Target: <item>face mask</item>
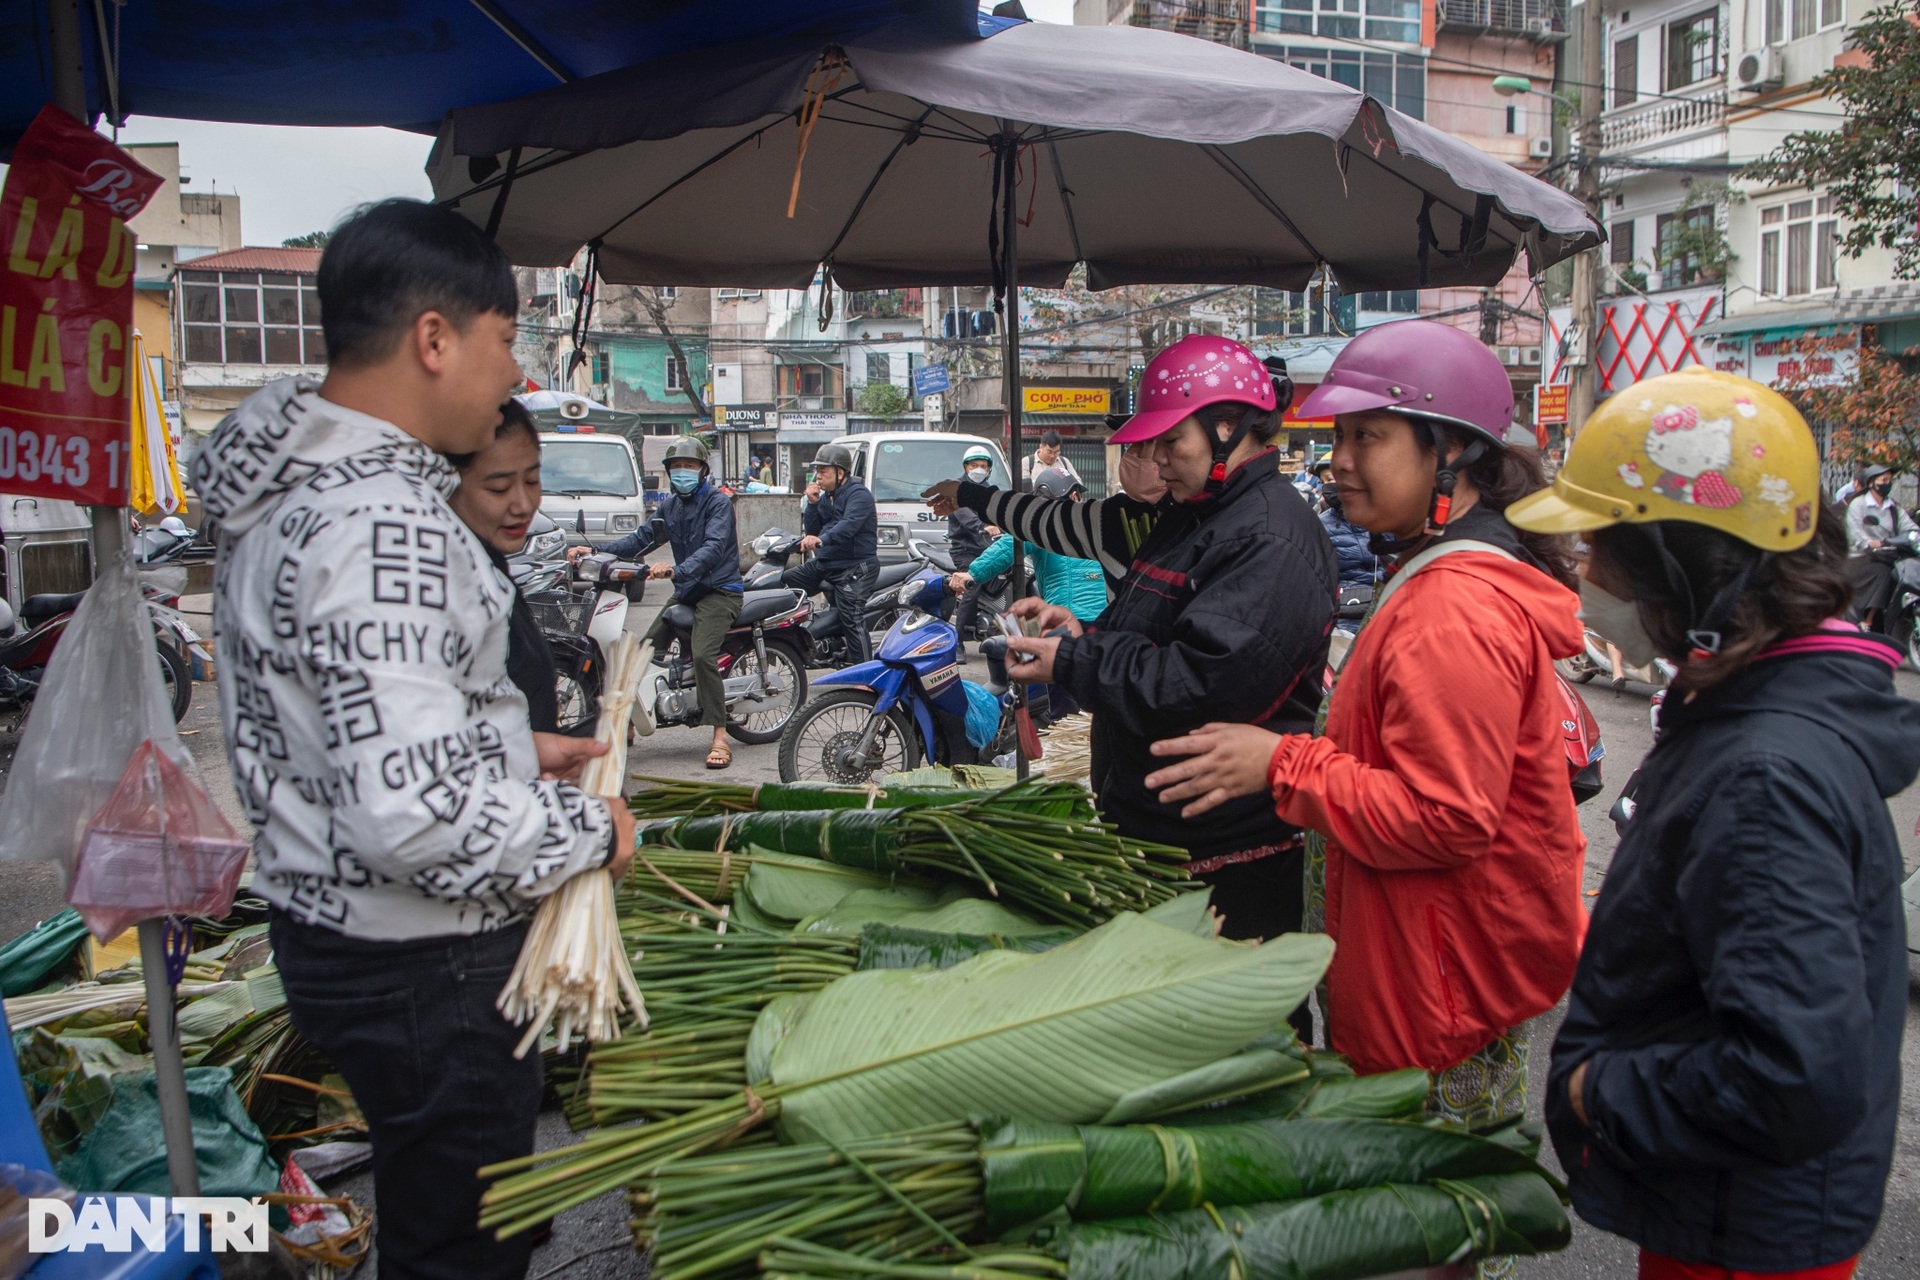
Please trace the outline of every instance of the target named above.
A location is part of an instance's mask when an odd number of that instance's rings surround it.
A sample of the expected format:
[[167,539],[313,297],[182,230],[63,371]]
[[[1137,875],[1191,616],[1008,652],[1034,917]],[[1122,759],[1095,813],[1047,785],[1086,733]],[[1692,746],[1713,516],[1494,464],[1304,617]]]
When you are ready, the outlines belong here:
[[991,471],[989,467],[969,467],[966,471],[966,478],[975,483],[983,484],[988,481]]
[[1167,486],[1160,476],[1158,468],[1150,459],[1123,452],[1118,461],[1118,476],[1121,487],[1127,496],[1137,501],[1148,503],[1157,503],[1167,494]]
[[1891,484],[1878,484],[1871,486],[1873,492],[1883,500],[1887,498],[1890,493],[1891,488]]
[[1579,617],[1586,626],[1619,649],[1626,664],[1635,667],[1645,667],[1657,657],[1657,650],[1644,628],[1637,603],[1614,596],[1582,578],[1579,585],[1580,604]]
[[683,496],[693,493],[700,485],[702,478],[700,471],[696,468],[679,468],[669,472],[668,477],[671,488],[675,493]]

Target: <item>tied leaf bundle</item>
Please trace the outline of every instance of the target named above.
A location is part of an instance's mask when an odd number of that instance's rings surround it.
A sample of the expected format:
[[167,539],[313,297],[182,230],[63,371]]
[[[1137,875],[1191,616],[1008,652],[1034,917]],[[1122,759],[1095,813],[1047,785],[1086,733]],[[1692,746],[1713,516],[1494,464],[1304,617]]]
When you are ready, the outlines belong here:
[[1096,1122],[1126,1096],[1235,1054],[1280,1025],[1325,970],[1332,944],[1321,935],[1286,935],[1257,947],[1205,938],[1129,913],[1051,951],[1033,954],[994,950],[943,971],[871,971],[844,977],[814,996],[787,996],[768,1005],[749,1044],[749,1075],[769,1081],[664,1121],[596,1133],[570,1148],[505,1162],[480,1171],[496,1181],[483,1195],[481,1223],[506,1236],[612,1189],[636,1183],[664,1162],[723,1147],[776,1118],[789,1138],[841,1142],[1003,1111],[1066,1123]]
[[1090,794],[1081,786],[1039,779],[991,789],[907,784],[853,787],[815,782],[740,784],[675,779],[650,775],[634,775],[649,786],[629,799],[631,809],[641,819],[704,816],[731,813],[852,809],[944,807],[962,803],[988,802],[1002,809],[1079,822],[1092,822],[1096,817]]
[[1524,1174],[1558,1190],[1528,1154],[1468,1133],[1402,1121],[1296,1120],[1194,1129],[1168,1126],[1078,1127],[1003,1121],[944,1126],[878,1138],[798,1145],[670,1162],[634,1197],[636,1241],[650,1249],[658,1280],[745,1280],[759,1246],[781,1237],[854,1253],[874,1262],[972,1254],[978,1240],[1019,1238],[1041,1220],[1087,1221],[1173,1214],[1200,1207],[1267,1205],[1392,1184],[1430,1184]]
[[724,850],[746,846],[814,858],[883,875],[905,872],[973,884],[1042,918],[1087,928],[1120,913],[1141,911],[1172,899],[1186,885],[1185,850],[1124,838],[1105,825],[999,808],[992,798],[949,806],[914,809],[822,810],[747,813],[717,817],[682,818],[648,828],[648,838],[686,849]]
[[[555,1027],[560,1052],[566,1053],[576,1033],[596,1042],[620,1035],[619,1009],[623,1000],[643,1028],[648,1014],[626,955],[614,903],[613,881],[608,871],[596,869],[572,877],[540,903],[513,971],[496,1004],[509,1022],[530,1024],[514,1055],[522,1058],[550,1025]],[[586,793],[619,800],[625,769],[626,742],[633,703],[647,661],[631,635],[623,635],[613,648],[595,737],[610,749],[587,764],[580,784]]]

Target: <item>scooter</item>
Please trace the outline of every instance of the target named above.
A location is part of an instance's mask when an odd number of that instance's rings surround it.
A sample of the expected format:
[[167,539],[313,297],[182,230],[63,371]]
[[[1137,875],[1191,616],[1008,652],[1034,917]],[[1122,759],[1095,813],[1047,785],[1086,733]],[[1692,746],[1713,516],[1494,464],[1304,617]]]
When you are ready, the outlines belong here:
[[[0,597],[0,707],[26,712],[36,696],[50,660],[85,592],[66,594],[39,594],[23,599],[18,616],[4,599]],[[200,638],[175,609],[180,597],[143,584],[153,624],[163,683],[176,724],[184,718],[192,700],[192,674],[182,650],[200,645]]]
[[[747,745],[776,742],[806,701],[811,640],[806,627],[813,609],[806,595],[797,589],[776,588],[745,591],[741,610],[728,630],[717,660],[725,689],[729,736]],[[690,653],[695,615],[691,605],[669,604],[663,614],[665,646],[648,671],[636,701],[635,730],[645,736],[658,727],[689,724],[700,714],[694,668]]]
[[780,738],[779,769],[781,781],[820,780],[843,785],[863,785],[888,773],[916,768],[925,760],[951,765],[994,759],[1012,750],[1017,723],[1013,700],[1003,684],[982,687],[998,717],[989,744],[975,748],[966,731],[970,710],[977,719],[983,709],[960,675],[960,641],[957,629],[942,619],[948,603],[944,573],[924,564],[898,592],[910,610],[895,622],[878,645],[878,658],[815,679],[815,688],[822,691],[793,718]]
[[[881,566],[862,614],[870,640],[870,649],[903,611],[901,592],[914,577],[928,565],[924,542],[918,554],[910,545],[908,561]],[[802,564],[810,553],[799,551],[800,536],[781,530],[770,530],[756,539],[753,545],[762,558],[742,577],[748,591],[782,586],[783,575],[798,557]],[[849,658],[836,604],[828,603],[814,611],[808,625],[812,640],[813,666],[844,666]]]

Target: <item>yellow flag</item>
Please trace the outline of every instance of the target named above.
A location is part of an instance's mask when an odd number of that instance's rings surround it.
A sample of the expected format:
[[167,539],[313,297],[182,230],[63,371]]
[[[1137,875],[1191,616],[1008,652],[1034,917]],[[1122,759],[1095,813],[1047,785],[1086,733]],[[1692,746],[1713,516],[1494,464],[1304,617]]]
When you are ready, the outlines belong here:
[[134,393],[129,397],[131,409],[131,464],[129,504],[136,512],[170,514],[181,508],[184,485],[179,469],[171,432],[161,405],[160,389],[149,364],[141,335],[135,330],[129,364],[134,377]]

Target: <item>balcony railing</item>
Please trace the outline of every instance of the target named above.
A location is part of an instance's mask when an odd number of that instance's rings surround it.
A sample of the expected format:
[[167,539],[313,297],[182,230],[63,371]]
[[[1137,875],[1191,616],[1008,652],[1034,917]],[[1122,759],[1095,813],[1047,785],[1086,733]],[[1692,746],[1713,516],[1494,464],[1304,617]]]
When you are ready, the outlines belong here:
[[1438,26],[1444,30],[1479,32],[1512,32],[1543,39],[1565,35],[1566,29],[1566,0],[1438,0]]
[[776,410],[784,412],[839,412],[848,410],[847,398],[841,393],[814,395],[790,394],[783,393],[776,396]]
[[848,319],[865,317],[880,318],[919,318],[922,305],[920,288],[859,291],[850,292],[845,296]]
[[1248,41],[1248,0],[1135,0],[1130,25],[1170,31],[1238,48],[1246,48]]
[[1601,123],[1601,144],[1603,152],[1614,152],[1654,145],[1680,136],[1726,127],[1727,97],[1724,85],[1717,83],[1699,97],[1659,99],[1643,106],[1628,107],[1603,116]]

